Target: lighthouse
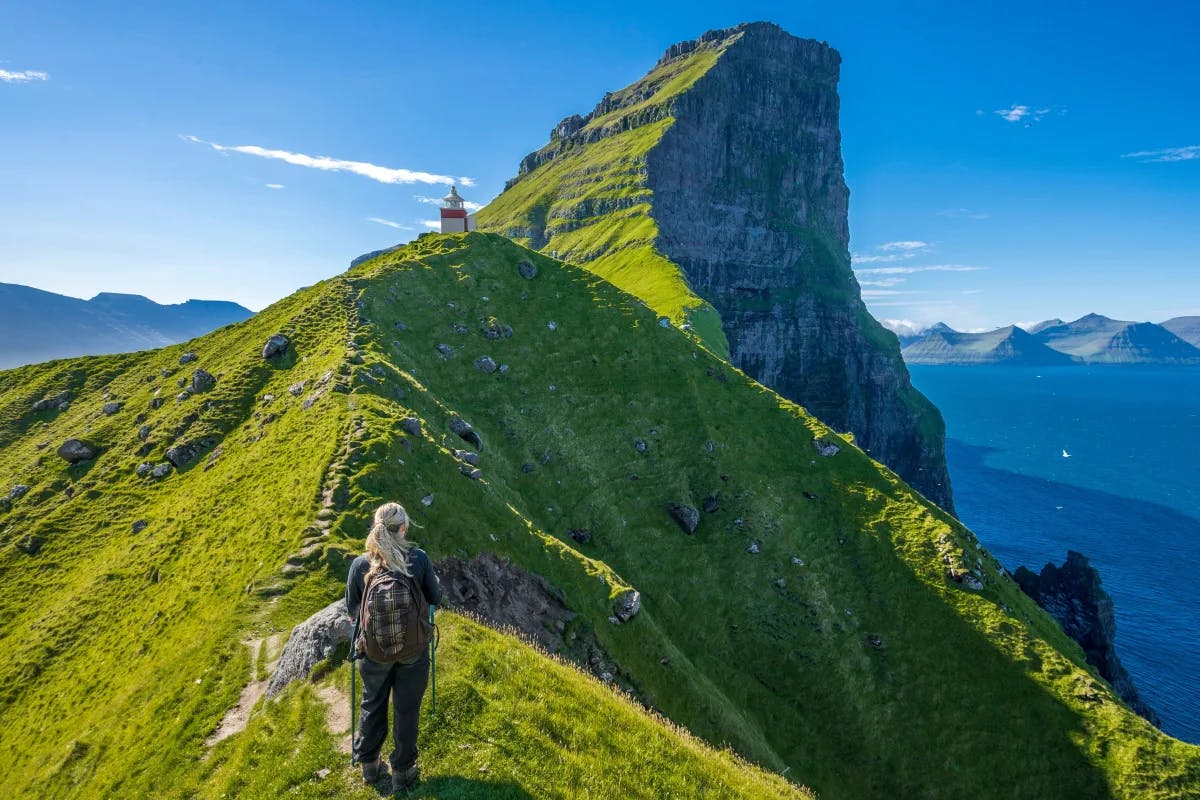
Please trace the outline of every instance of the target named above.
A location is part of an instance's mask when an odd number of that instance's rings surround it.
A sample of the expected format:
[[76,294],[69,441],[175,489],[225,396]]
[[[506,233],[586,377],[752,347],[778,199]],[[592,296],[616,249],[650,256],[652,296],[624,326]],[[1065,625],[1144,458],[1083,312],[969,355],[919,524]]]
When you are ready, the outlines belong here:
[[474,214],[468,214],[464,206],[464,200],[457,192],[456,187],[452,186],[448,194],[442,198],[442,206],[440,210],[440,233],[460,233],[476,230]]

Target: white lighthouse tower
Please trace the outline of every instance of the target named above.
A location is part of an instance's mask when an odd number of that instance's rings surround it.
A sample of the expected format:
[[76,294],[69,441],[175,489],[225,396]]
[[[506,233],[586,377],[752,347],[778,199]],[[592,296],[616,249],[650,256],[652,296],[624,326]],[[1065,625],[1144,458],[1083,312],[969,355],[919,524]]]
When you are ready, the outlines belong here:
[[452,186],[448,194],[442,198],[442,206],[440,210],[440,233],[461,233],[475,230],[475,214],[469,214],[464,206],[464,200],[457,192],[456,187]]

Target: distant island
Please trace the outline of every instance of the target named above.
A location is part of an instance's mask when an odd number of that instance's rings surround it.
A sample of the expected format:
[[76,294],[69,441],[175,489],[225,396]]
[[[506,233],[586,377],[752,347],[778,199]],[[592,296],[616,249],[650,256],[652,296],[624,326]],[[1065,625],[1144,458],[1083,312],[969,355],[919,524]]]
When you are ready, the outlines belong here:
[[985,332],[960,332],[941,322],[917,333],[897,333],[906,363],[916,365],[980,365],[1047,366],[1113,364],[1132,364],[1190,366],[1200,365],[1200,316],[1178,317],[1159,323],[1121,321],[1097,314],[1089,314],[1072,322],[1053,319],[1025,327],[1012,325]]
[[140,295],[112,293],[99,293],[89,301],[15,284],[0,283],[0,370],[53,359],[145,350],[182,342],[208,333],[220,327],[247,319],[253,315],[252,311],[236,303],[224,301],[190,300],[180,304],[160,304]]

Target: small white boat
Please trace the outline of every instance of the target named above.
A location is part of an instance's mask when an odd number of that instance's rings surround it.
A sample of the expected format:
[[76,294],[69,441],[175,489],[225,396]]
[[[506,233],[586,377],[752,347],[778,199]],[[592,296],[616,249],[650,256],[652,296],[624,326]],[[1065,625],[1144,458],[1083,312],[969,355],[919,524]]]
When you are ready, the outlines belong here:
[[1069,458],[1072,456],[1071,455],[1067,450],[1063,449],[1062,452],[1062,457],[1065,458]]

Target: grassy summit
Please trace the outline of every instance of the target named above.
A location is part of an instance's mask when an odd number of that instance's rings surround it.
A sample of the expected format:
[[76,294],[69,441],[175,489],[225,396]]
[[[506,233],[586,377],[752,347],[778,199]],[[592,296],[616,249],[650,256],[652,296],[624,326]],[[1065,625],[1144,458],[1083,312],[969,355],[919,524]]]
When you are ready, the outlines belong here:
[[[1200,749],[1171,740],[1131,713],[1086,666],[1081,652],[999,569],[970,533],[820,422],[656,321],[654,311],[585,270],[553,261],[491,234],[425,237],[185,346],[129,355],[57,362],[0,373],[0,487],[29,486],[0,516],[0,781],[1,796],[359,796],[313,688],[296,685],[209,753],[204,743],[258,668],[244,642],[285,630],[336,597],[375,503],[398,497],[425,527],[418,539],[435,559],[494,552],[547,579],[577,615],[562,632],[567,642],[594,638],[619,666],[619,679],[675,723],[827,797],[1187,797],[1200,789]],[[795,796],[778,779],[672,731],[588,677],[545,660],[519,642],[446,614],[438,718],[423,731],[430,797]],[[459,416],[482,438],[479,480],[466,477],[452,450],[470,447],[450,429]],[[192,464],[158,479],[135,473],[184,441],[200,447]],[[67,467],[53,451],[71,435],[102,446],[98,459]],[[612,625],[613,601],[631,586],[642,593],[642,612],[625,624]],[[177,402],[178,384],[200,367],[217,377],[216,387]],[[260,358],[263,341],[282,330],[294,347],[274,363]],[[671,519],[671,503],[701,510],[692,536]],[[67,410],[33,412],[32,403],[67,389]],[[346,670],[335,657],[326,684],[345,686]],[[568,533],[589,530],[585,545]]]

